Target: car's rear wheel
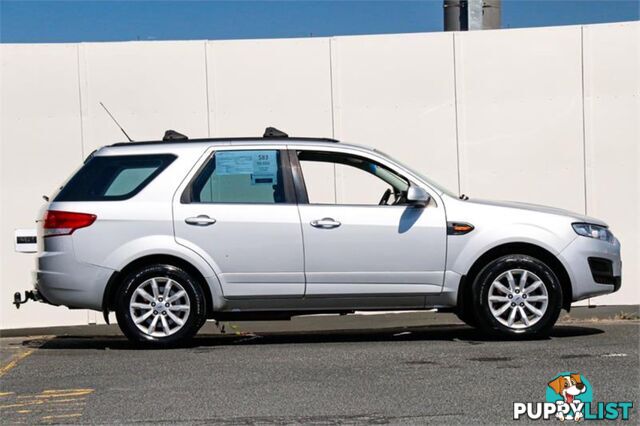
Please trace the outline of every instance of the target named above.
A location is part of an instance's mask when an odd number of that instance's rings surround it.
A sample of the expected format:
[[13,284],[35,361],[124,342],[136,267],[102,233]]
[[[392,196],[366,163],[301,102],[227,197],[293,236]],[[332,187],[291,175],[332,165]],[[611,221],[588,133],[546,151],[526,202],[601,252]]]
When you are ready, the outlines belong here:
[[198,282],[187,272],[177,267],[170,265],[160,264],[145,266],[127,275],[124,279],[118,295],[116,314],[119,326],[125,335],[134,342],[162,346],[168,346],[184,343],[196,334],[206,319],[204,294]]
[[487,332],[513,336],[526,336],[543,335],[549,332],[557,320],[562,307],[562,289],[559,281],[551,268],[539,259],[526,255],[507,255],[490,262],[478,275],[473,284],[474,305],[477,309],[476,316],[480,327]]
[[478,321],[474,313],[470,307],[459,310],[455,312],[456,316],[467,325],[474,328],[478,328]]

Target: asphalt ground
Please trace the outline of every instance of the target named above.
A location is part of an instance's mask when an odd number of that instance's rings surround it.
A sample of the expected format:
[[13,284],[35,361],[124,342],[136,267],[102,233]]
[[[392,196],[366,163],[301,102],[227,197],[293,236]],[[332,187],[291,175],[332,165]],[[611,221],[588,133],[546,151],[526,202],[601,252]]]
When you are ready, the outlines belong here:
[[636,320],[594,320],[565,318],[547,339],[523,341],[493,340],[449,318],[435,322],[429,313],[344,318],[314,317],[256,328],[255,323],[229,323],[227,333],[211,332],[212,323],[186,348],[164,350],[136,349],[110,328],[102,336],[78,335],[11,337],[0,338],[0,418],[2,424],[32,423],[139,423],[240,424],[511,424],[514,401],[544,401],[547,382],[564,370],[583,374],[591,383],[595,401],[633,401],[630,424],[638,424],[640,322]]

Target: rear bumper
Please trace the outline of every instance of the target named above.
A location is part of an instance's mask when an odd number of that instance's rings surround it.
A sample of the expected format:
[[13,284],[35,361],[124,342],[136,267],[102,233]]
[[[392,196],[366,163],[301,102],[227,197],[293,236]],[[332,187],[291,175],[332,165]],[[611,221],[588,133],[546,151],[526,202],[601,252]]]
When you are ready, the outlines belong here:
[[86,263],[77,261],[74,254],[71,237],[50,237],[46,243],[46,251],[39,253],[37,260],[37,268],[32,275],[33,285],[45,302],[55,305],[62,305],[72,308],[80,308],[98,310],[102,310],[102,301],[106,285],[114,270]]
[[559,258],[564,264],[570,276],[572,287],[572,301],[577,301],[596,296],[612,293],[620,289],[621,285],[621,269],[620,244],[617,239],[612,243],[579,236],[560,253]]

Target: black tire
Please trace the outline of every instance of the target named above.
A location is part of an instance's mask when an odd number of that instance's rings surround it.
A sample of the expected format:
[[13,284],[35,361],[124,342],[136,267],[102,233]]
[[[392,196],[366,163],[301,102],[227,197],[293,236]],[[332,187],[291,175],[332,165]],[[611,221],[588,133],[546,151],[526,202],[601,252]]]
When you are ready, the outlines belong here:
[[[479,327],[487,333],[505,337],[542,337],[548,334],[558,318],[562,307],[563,297],[561,285],[553,270],[546,264],[537,258],[527,255],[514,254],[501,257],[491,262],[484,267],[474,280],[472,287],[475,315]],[[546,290],[547,304],[542,316],[529,326],[526,325],[518,306],[526,306],[527,301],[521,299],[525,293],[514,294],[510,296],[514,302],[508,302],[506,317],[514,308],[514,303],[516,312],[515,317],[520,323],[510,327],[502,322],[492,313],[491,306],[498,312],[505,302],[495,302],[490,306],[489,293],[492,283],[504,273],[508,275],[508,271],[525,271],[531,285],[532,276],[537,276]],[[544,291],[539,287],[528,295],[532,300],[534,295],[539,295]],[[540,302],[532,302],[528,306],[541,306]],[[508,318],[501,317],[503,321],[508,322]],[[534,314],[526,309],[525,314]],[[520,289],[517,283],[516,289]]]
[[[130,341],[151,346],[166,347],[179,345],[188,342],[198,331],[206,320],[206,305],[203,291],[198,281],[187,272],[176,266],[165,264],[155,264],[142,267],[131,272],[124,278],[117,294],[116,313],[117,322],[121,330]],[[144,332],[135,324],[130,311],[130,303],[136,289],[151,278],[170,279],[181,286],[188,296],[189,311],[185,318],[182,326],[172,334],[164,336],[154,336]],[[169,321],[175,326],[175,322]]]
[[202,319],[201,319],[199,327],[198,325],[198,330],[200,330],[206,323],[208,319],[206,315],[203,315]]
[[456,311],[455,313],[457,317],[467,325],[474,328],[478,328],[478,321],[471,307],[466,307],[465,309]]

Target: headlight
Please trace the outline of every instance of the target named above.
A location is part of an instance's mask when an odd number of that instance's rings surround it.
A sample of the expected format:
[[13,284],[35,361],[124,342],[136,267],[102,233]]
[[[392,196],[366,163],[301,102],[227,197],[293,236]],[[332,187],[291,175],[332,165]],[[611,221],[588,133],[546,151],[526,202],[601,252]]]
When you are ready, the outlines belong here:
[[614,242],[614,236],[606,227],[592,224],[584,223],[573,223],[572,226],[575,232],[579,235],[587,237],[593,238],[612,243]]

